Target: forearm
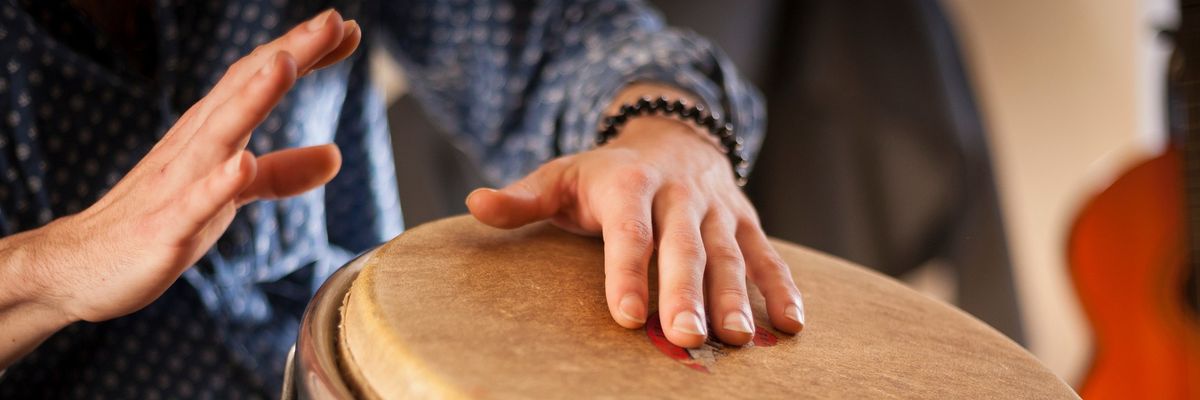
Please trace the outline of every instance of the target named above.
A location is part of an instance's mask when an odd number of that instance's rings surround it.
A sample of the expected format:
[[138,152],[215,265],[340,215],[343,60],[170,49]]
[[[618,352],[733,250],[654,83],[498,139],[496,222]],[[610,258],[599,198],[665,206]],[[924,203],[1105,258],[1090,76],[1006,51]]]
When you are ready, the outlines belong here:
[[6,368],[34,349],[47,338],[70,323],[71,319],[64,313],[53,305],[52,299],[46,298],[48,291],[41,289],[47,286],[42,272],[35,269],[43,266],[47,260],[39,260],[36,249],[40,231],[35,230],[0,239],[0,369]]

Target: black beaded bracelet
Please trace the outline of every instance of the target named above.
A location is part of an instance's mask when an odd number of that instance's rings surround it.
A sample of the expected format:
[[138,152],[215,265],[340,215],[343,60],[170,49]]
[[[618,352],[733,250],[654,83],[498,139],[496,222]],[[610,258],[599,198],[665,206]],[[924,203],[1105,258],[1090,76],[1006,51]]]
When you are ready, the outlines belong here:
[[732,124],[724,122],[719,114],[715,112],[709,113],[702,104],[690,105],[685,99],[672,100],[665,97],[652,98],[643,97],[635,103],[622,105],[617,114],[606,117],[603,121],[596,141],[596,145],[603,145],[616,136],[625,123],[636,117],[644,115],[661,115],[692,123],[703,128],[719,139],[733,168],[736,184],[740,187],[746,184],[749,164],[744,155],[743,139],[735,135]]

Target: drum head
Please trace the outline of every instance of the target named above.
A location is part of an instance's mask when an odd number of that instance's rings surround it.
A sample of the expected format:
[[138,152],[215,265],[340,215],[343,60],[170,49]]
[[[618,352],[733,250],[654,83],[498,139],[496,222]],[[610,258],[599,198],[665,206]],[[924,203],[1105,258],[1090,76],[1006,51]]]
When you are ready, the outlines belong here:
[[807,328],[794,337],[769,328],[761,296],[752,289],[752,305],[759,330],[752,346],[732,347],[711,341],[699,350],[679,349],[664,341],[654,315],[644,329],[626,330],[612,321],[605,302],[602,242],[570,234],[544,223],[509,231],[488,228],[469,217],[459,217],[416,227],[381,248],[369,261],[346,296],[339,342],[343,371],[361,396],[376,398],[423,397],[526,398],[730,398],[918,397],[923,398],[1077,398],[1071,389],[1015,343],[979,321],[950,306],[925,297],[884,276],[798,246],[776,241],[775,245],[789,265],[804,296]]

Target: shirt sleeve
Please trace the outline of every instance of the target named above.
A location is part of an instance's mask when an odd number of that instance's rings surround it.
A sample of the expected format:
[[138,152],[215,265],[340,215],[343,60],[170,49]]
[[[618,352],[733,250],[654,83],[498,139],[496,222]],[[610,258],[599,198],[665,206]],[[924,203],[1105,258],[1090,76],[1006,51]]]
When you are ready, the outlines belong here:
[[467,154],[481,164],[484,175],[494,183],[504,184],[520,177],[554,156],[582,151],[592,147],[599,121],[614,95],[627,84],[642,81],[665,83],[691,92],[733,124],[737,133],[745,138],[747,152],[752,160],[760,145],[765,124],[764,104],[758,92],[740,76],[727,56],[708,41],[692,32],[665,27],[661,16],[640,1],[627,0],[454,2],[431,0],[386,1],[379,19],[385,43],[404,68],[413,92],[433,118]]

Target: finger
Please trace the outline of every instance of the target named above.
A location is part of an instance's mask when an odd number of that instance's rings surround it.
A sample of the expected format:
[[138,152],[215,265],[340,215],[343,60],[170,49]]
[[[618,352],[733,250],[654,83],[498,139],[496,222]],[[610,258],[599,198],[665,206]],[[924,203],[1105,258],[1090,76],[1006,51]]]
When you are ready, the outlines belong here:
[[613,200],[602,205],[599,214],[604,244],[605,282],[606,296],[610,312],[617,323],[626,328],[639,328],[645,323],[648,312],[648,266],[653,250],[653,236],[651,214],[651,207],[658,180],[639,170],[632,170],[628,173],[617,173],[618,182],[608,187],[603,198]]
[[305,73],[335,49],[341,47],[343,31],[341,15],[335,10],[330,9],[297,26],[282,36],[257,48],[251,53],[240,59],[227,69],[223,76],[209,93],[182,116],[179,123],[155,147],[176,148],[187,142],[200,125],[204,124],[213,112],[230,98],[240,95],[266,63],[277,53],[286,52],[293,57],[297,70]]
[[254,79],[240,95],[232,97],[213,112],[220,118],[210,118],[189,141],[181,154],[173,164],[193,171],[193,176],[243,150],[254,128],[263,121],[279,101],[294,84],[297,72],[295,62],[288,52],[278,52],[271,62],[266,63]]
[[[237,61],[229,68],[206,98],[207,103],[211,97],[211,103],[220,104],[229,98],[237,95],[260,68],[274,53],[287,52],[293,56],[298,71],[306,73],[315,65],[342,44],[344,31],[342,16],[335,10],[330,9],[295,27],[282,36],[257,48],[250,54]],[[202,112],[199,118],[207,118],[208,114]],[[208,107],[205,111],[212,111],[213,107]]]
[[469,194],[466,200],[466,204],[471,213],[480,221],[490,226],[507,229],[518,227],[554,216],[565,204],[571,186],[569,181],[574,174],[572,156],[555,159],[544,164],[532,173],[518,181],[498,191],[491,189],[478,189]]
[[226,103],[231,96],[241,93],[247,83],[264,64],[272,62],[274,54],[282,51],[292,55],[299,76],[333,64],[352,54],[361,41],[360,29],[356,21],[343,21],[339,13],[331,9],[299,25],[280,38],[261,46],[229,68],[212,91],[199,102],[183,114],[168,134],[155,145],[147,156],[147,160],[173,159],[177,157],[181,147],[189,143],[196,130],[206,122],[215,109]]
[[222,208],[230,204],[241,191],[253,180],[256,173],[256,164],[253,155],[246,150],[226,161],[220,168],[216,169],[203,179],[187,187],[177,204],[170,205],[160,211],[157,217],[165,223],[159,225],[164,227],[166,238],[172,241],[191,241],[209,225],[211,221]]
[[257,173],[254,180],[238,195],[237,202],[239,206],[259,199],[276,199],[300,194],[329,182],[338,172],[341,162],[341,154],[335,144],[281,150],[257,157]]
[[346,58],[356,50],[361,41],[361,29],[356,21],[352,20],[342,22],[343,28],[342,42],[333,50],[327,54],[320,60],[315,63],[309,70],[301,74],[303,75],[311,71],[320,69],[338,62]]
[[804,324],[804,309],[801,295],[792,278],[791,270],[774,249],[757,223],[749,219],[739,222],[737,230],[737,239],[746,262],[750,280],[757,286],[764,296],[770,321],[775,328],[793,334],[802,331]]
[[705,311],[703,305],[703,280],[705,260],[705,252],[699,229],[700,214],[692,203],[695,198],[684,191],[676,189],[664,189],[657,194],[653,205],[659,246],[658,266],[659,272],[659,310],[660,320],[669,341],[678,346],[692,348],[697,347],[704,342],[707,334]]
[[747,295],[745,268],[744,260],[735,237],[735,223],[732,217],[726,217],[721,213],[710,211],[702,223],[701,228],[702,239],[704,243],[706,263],[704,280],[706,288],[706,299],[716,335],[725,343],[736,345],[744,345],[753,338],[754,330],[752,315]]

